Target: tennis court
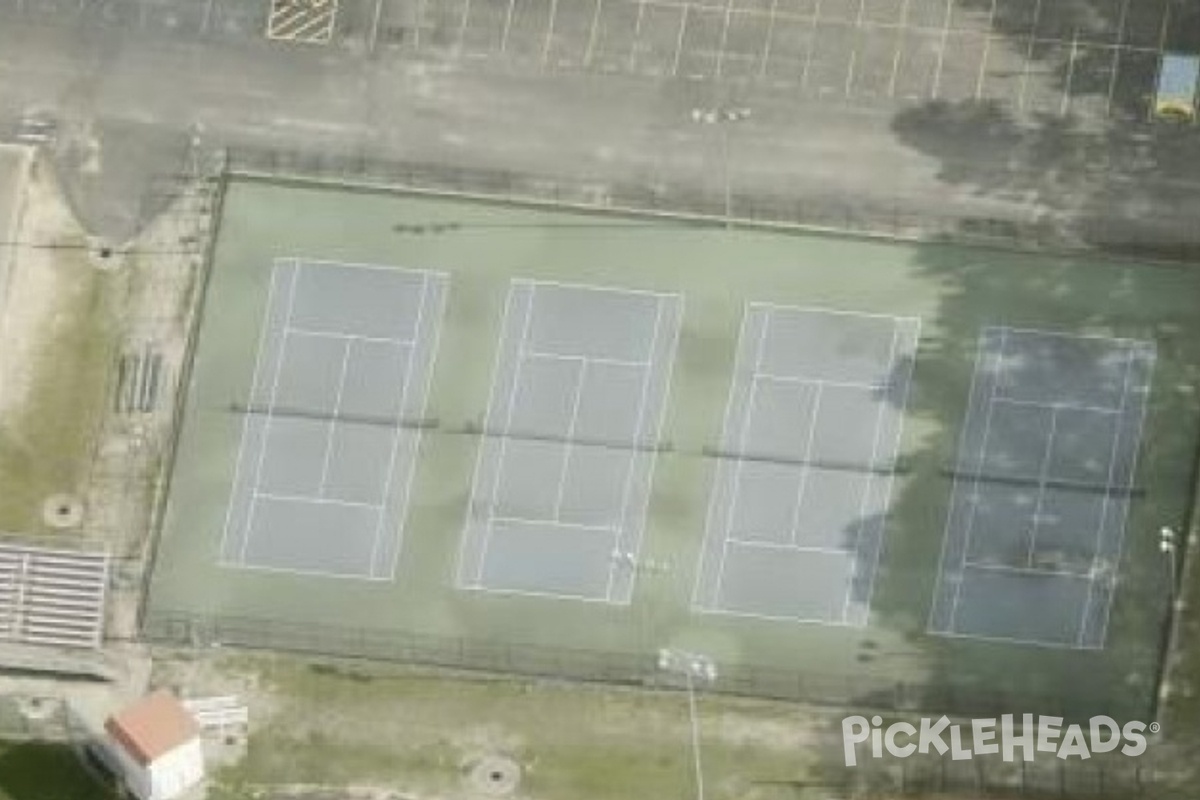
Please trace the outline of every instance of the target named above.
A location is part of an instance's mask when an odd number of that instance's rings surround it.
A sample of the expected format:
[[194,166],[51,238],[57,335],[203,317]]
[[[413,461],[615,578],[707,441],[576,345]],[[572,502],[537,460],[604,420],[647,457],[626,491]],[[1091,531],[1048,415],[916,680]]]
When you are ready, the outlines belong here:
[[938,585],[929,624],[932,633],[1081,648],[1103,647],[1116,584],[1128,507],[1135,492],[1135,468],[1155,357],[1154,343],[1139,341],[997,327],[983,331],[967,417],[964,424]]
[[244,421],[221,549],[222,562],[230,566],[388,580],[394,573],[415,459],[446,284],[445,275],[380,267],[288,259],[276,262],[272,272],[249,402],[231,407]]
[[625,289],[515,280],[507,300],[493,386],[484,425],[460,559],[459,587],[628,603],[633,590],[633,568],[637,563],[682,308],[680,297]]
[[147,629],[171,640],[225,642],[601,679],[643,681],[662,647],[703,654],[719,667],[718,690],[878,705],[932,695],[938,708],[1136,714],[1153,695],[1167,565],[1152,533],[1186,519],[1200,422],[1188,392],[1200,363],[1199,272],[1113,260],[1056,258],[928,244],[878,242],[474,201],[234,180],[225,196],[146,616]]
[[874,572],[881,545],[919,328],[919,320],[839,310],[781,307],[755,303],[746,309],[726,417],[695,600],[697,609],[773,619],[859,625],[867,622]]

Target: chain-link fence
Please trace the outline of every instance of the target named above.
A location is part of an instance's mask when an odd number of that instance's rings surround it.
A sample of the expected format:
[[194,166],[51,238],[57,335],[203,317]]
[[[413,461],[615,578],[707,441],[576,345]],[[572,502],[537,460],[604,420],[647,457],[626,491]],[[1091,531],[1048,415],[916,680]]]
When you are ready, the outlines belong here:
[[695,182],[621,181],[592,175],[554,176],[508,170],[387,160],[370,157],[364,153],[236,148],[224,152],[227,172],[240,176],[325,182],[348,188],[385,188],[490,198],[525,203],[656,216],[689,224],[697,223],[765,226],[926,241],[944,241],[1044,251],[1098,250],[1170,260],[1200,260],[1200,231],[1189,217],[1162,212],[1127,214],[1117,206],[1053,214],[1035,205],[997,204],[992,216],[980,215],[976,206],[964,206],[963,213],[947,213],[945,204],[927,204],[918,198],[872,199],[858,195],[775,193],[759,190],[745,191],[735,186],[701,189]]

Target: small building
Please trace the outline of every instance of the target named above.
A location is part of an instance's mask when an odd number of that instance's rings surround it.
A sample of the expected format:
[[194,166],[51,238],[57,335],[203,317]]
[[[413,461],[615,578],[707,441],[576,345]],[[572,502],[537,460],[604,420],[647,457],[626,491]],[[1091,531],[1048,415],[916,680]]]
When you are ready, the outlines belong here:
[[158,690],[108,719],[105,725],[109,746],[121,768],[122,777],[129,791],[139,800],[173,800],[200,782],[204,776],[203,756],[199,728],[194,718],[173,694],[165,690]]

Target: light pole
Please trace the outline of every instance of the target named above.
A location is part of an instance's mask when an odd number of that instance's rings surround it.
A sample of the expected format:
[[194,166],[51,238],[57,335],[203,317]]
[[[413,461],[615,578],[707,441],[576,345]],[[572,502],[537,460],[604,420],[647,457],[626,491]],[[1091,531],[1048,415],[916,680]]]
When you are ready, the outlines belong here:
[[1173,605],[1176,597],[1178,573],[1177,566],[1178,536],[1173,528],[1165,526],[1160,529],[1159,550],[1168,557],[1169,573],[1169,599]]
[[730,157],[729,125],[746,120],[751,116],[751,110],[746,107],[719,106],[711,108],[692,108],[691,119],[695,123],[720,125],[722,152],[724,215],[726,228],[732,228],[732,195]]
[[717,675],[715,663],[706,655],[679,650],[664,648],[659,650],[658,659],[659,671],[684,677],[688,695],[689,711],[696,792],[696,800],[704,800],[704,788],[697,711],[696,713],[695,682],[699,680],[708,683],[715,682]]

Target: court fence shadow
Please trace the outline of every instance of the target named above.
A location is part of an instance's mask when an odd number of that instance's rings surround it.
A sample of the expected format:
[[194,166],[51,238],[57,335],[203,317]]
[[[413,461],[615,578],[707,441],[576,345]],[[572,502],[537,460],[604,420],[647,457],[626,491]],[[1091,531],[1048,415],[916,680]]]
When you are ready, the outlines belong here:
[[[659,182],[620,182],[589,175],[548,175],[478,167],[378,159],[361,152],[316,151],[239,147],[222,150],[219,169],[227,176],[271,181],[326,184],[344,189],[409,192],[577,210],[624,213],[694,226],[762,227],[810,233],[862,236],[925,242],[943,242],[1043,252],[1102,252],[1171,261],[1200,259],[1200,230],[1182,213],[1177,218],[1157,213],[1152,218],[1100,219],[1015,208],[1008,216],[983,217],[966,214],[937,214],[901,197],[891,201],[869,201],[860,196],[823,193],[819,196],[702,190],[693,184]],[[437,234],[446,226],[401,225],[397,233]]]
[[[340,658],[354,658],[539,678],[660,688],[683,688],[682,680],[659,670],[656,653],[559,647],[539,643],[450,636],[375,628],[320,624],[242,615],[225,615],[151,608],[143,620],[142,637],[151,643],[202,650],[219,646]],[[1007,691],[964,676],[941,676],[927,683],[905,682],[878,675],[821,672],[809,669],[734,662],[722,664],[719,678],[707,690],[720,694],[788,701],[829,708],[909,713],[915,712],[984,717],[1037,712],[1062,716],[1069,721],[1084,721],[1103,710],[1056,692]]]

